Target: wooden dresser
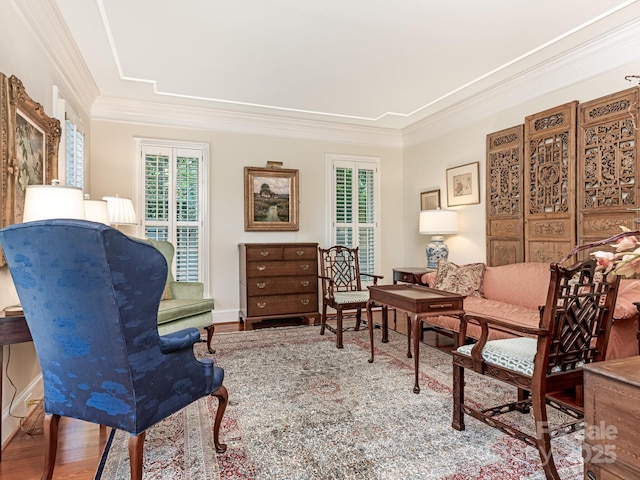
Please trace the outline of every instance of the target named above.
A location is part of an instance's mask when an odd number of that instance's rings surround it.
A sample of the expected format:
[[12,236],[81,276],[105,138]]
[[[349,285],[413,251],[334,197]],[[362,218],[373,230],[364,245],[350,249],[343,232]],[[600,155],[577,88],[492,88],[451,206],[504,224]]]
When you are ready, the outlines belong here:
[[640,479],[640,356],[593,363],[584,367],[585,382],[584,387],[585,437],[583,450],[584,462],[584,478],[591,480],[615,480]]
[[304,317],[318,321],[320,314],[318,310],[318,243],[255,243],[255,244],[239,244],[240,268],[240,318],[244,323],[245,330],[252,330],[254,323],[269,319]]

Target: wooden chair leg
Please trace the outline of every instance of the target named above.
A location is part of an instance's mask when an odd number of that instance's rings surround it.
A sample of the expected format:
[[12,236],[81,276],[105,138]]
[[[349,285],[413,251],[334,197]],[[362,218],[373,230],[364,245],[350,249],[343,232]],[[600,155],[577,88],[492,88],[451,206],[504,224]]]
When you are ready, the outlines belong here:
[[383,305],[382,310],[382,343],[387,343],[389,342],[388,331],[388,307]]
[[533,413],[536,429],[536,440],[537,446],[546,478],[549,480],[560,480],[552,454],[546,406],[545,393],[532,388],[531,394]]
[[343,346],[343,317],[342,310],[339,308],[337,311],[337,326],[336,330],[337,338],[337,348],[342,350]]
[[222,453],[226,451],[227,445],[219,442],[219,432],[222,419],[226,410],[227,405],[228,401],[228,394],[227,390],[225,386],[221,386],[211,394],[219,399],[219,403],[214,424],[214,442],[215,448],[217,453]]
[[214,352],[216,351],[212,349],[211,346],[212,339],[214,334],[215,328],[214,324],[205,327],[205,329],[207,333],[207,349],[210,354],[216,353]]
[[143,466],[143,459],[144,443],[146,432],[143,432],[137,435],[131,435],[128,442],[128,450],[130,462],[130,474],[131,480],[142,480]]
[[453,416],[452,427],[455,429],[460,431],[465,430],[464,413],[462,406],[464,403],[464,368],[457,365],[453,365]]
[[359,331],[362,319],[361,313],[361,309],[357,309],[356,312],[356,320],[355,331]]
[[42,480],[51,480],[53,476],[53,472],[55,464],[57,451],[60,415],[46,414],[44,420],[44,435],[46,448],[44,465],[42,477]]
[[327,315],[327,304],[323,303],[321,319],[321,322],[320,335],[324,335]]
[[[530,395],[529,391],[521,388],[518,388],[517,393],[517,398],[518,402],[522,402],[528,399],[529,399]],[[516,410],[524,414],[528,414],[530,412],[530,408],[529,405],[519,404],[520,405],[516,407]]]

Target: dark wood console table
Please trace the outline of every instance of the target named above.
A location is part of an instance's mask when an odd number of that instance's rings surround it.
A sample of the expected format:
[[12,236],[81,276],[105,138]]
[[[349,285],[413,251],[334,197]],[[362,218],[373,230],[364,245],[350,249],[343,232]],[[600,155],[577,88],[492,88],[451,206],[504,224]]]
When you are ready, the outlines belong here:
[[[374,345],[372,311],[373,306],[385,306],[407,312],[410,322],[408,333],[408,344],[407,357],[411,359],[411,339],[413,335],[413,353],[415,369],[415,381],[413,392],[420,393],[419,378],[419,354],[421,327],[421,320],[431,316],[445,315],[463,317],[464,313],[463,306],[464,296],[411,284],[395,284],[397,285],[369,286],[370,298],[367,304],[368,323],[371,351],[370,363],[374,361]],[[387,329],[387,319],[383,314],[383,332]],[[460,343],[456,335],[456,346]]]
[[[0,363],[3,358],[3,346],[8,345],[32,341],[32,337],[25,318],[24,316],[15,316],[5,317],[4,312],[0,312]],[[1,403],[3,388],[2,384],[3,378],[4,366],[0,364],[0,401]],[[0,442],[2,437],[2,425],[0,420]],[[2,452],[0,447],[0,462]]]

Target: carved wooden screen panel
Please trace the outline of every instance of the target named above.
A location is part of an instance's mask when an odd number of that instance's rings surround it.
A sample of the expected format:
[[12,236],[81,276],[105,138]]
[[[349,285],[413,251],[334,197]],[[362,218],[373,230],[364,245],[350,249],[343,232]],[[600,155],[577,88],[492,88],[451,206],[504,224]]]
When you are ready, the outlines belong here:
[[487,135],[487,173],[486,177],[487,185],[487,200],[486,204],[487,216],[487,265],[492,266],[505,265],[524,261],[523,218],[524,201],[523,184],[523,153],[524,125],[514,127],[495,132]]
[[577,179],[578,209],[578,244],[599,240],[620,232],[620,225],[634,230],[637,226],[634,222],[639,212],[628,210],[638,208],[638,163],[637,154],[638,132],[634,127],[634,118],[638,120],[638,88],[633,88],[581,104],[578,117],[578,174]]
[[525,183],[525,212],[524,216],[525,228],[525,261],[554,262],[562,260],[575,244],[575,211],[576,199],[575,190],[576,168],[576,115],[578,102],[574,101],[527,117],[525,121]]

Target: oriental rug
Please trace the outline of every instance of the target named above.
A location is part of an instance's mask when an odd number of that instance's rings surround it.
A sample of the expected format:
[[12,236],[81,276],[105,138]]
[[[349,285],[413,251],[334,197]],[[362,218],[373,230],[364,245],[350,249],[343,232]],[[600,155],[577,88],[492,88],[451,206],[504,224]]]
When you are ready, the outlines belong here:
[[[467,430],[460,432],[452,429],[452,368],[450,355],[423,344],[420,353],[421,393],[412,393],[414,379],[413,360],[406,357],[407,337],[390,331],[390,343],[382,344],[377,330],[375,363],[369,364],[368,331],[345,332],[344,350],[335,349],[335,335],[319,336],[319,327],[304,326],[215,334],[215,362],[225,369],[225,384],[229,392],[229,403],[221,430],[221,440],[229,445],[225,454],[216,455],[213,447],[212,427],[217,405],[215,397],[202,399],[148,430],[145,443],[144,480],[174,479],[267,480],[357,479],[366,480],[446,479],[453,480],[476,479],[530,480],[544,479],[537,450],[469,417],[465,417]],[[129,479],[127,444],[128,434],[117,430],[106,448],[96,480]],[[582,479],[581,432],[553,440],[554,455],[562,480]],[[487,378],[468,372],[466,397],[485,405],[513,398],[515,391]],[[534,426],[532,417],[515,412],[509,422]],[[208,355],[203,344],[197,344],[195,352],[200,356]]]

